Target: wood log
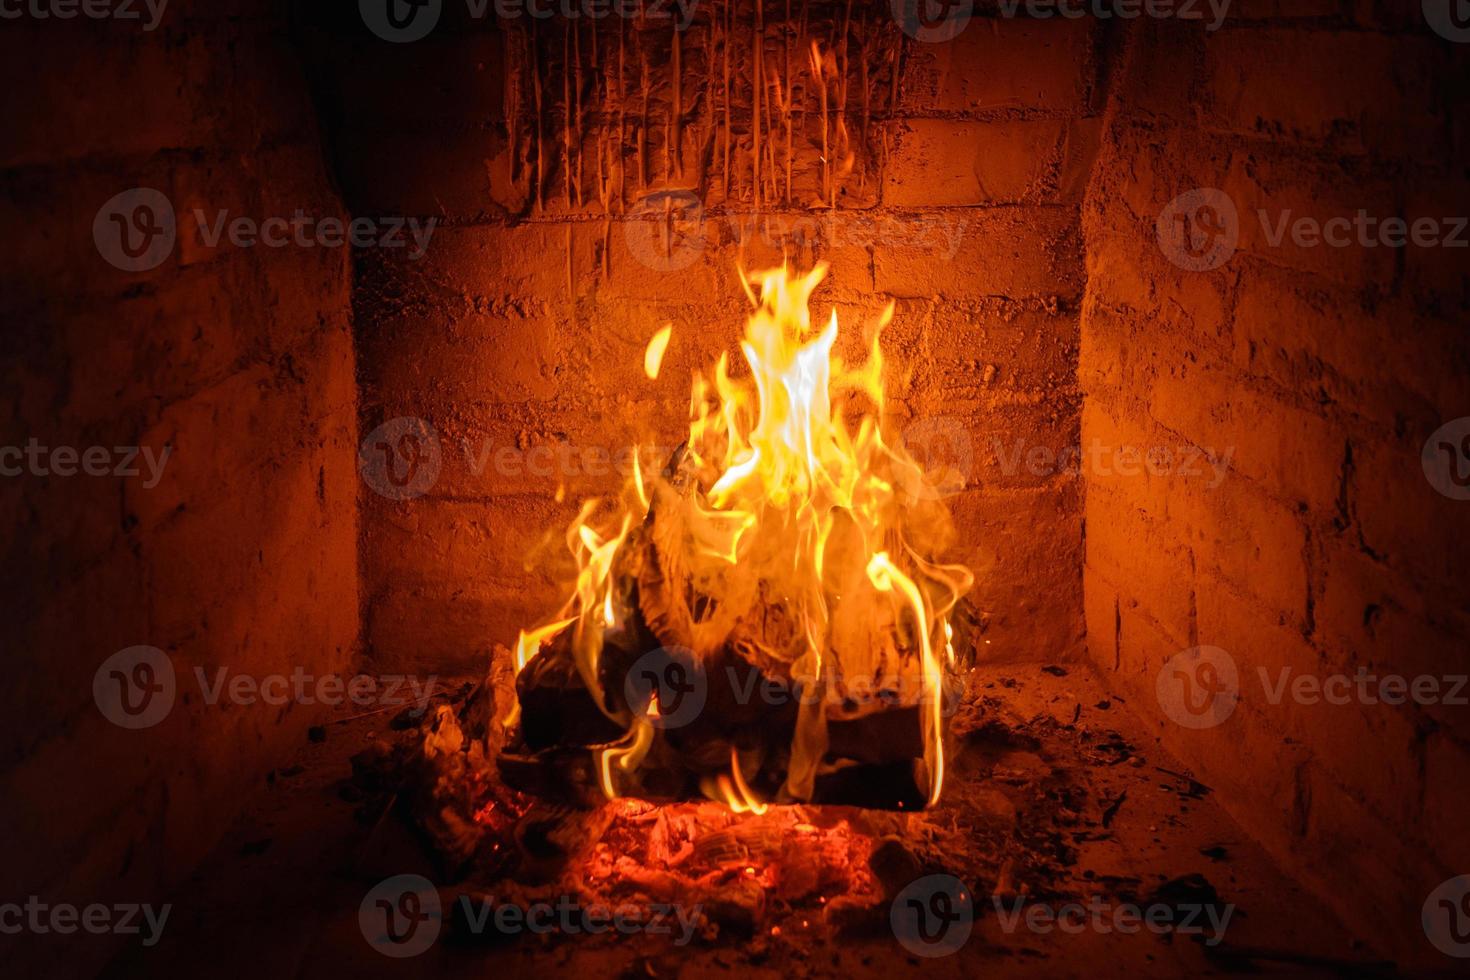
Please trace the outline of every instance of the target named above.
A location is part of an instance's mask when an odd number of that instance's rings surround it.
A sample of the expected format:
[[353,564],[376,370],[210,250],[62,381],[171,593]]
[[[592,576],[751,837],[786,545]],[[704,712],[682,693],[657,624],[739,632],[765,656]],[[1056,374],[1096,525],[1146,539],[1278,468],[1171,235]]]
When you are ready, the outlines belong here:
[[572,629],[568,628],[553,638],[526,665],[516,679],[516,689],[521,709],[520,728],[522,740],[531,749],[596,745],[615,740],[622,735],[622,729],[605,714],[589,691],[574,661],[571,645]]

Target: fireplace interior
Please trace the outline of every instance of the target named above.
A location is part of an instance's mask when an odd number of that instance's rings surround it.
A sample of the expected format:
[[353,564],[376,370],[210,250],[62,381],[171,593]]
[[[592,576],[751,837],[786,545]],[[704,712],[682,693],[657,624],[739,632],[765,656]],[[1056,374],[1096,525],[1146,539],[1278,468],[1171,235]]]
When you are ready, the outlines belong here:
[[0,942],[9,963],[59,976],[287,975],[890,976],[1454,975],[1470,955],[1470,601],[1470,128],[1470,34],[1437,3],[1228,1],[1222,6],[856,0],[518,3],[245,0],[130,4],[0,3],[4,340],[0,500],[13,528],[2,574],[12,628],[4,730]]

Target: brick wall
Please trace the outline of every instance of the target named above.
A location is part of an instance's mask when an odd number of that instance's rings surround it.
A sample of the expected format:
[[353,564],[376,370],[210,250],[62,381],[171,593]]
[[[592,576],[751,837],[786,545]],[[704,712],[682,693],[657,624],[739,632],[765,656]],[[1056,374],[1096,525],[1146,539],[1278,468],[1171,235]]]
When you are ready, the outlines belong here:
[[[355,399],[349,320],[349,263],[343,249],[206,248],[186,227],[190,207],[255,217],[341,212],[323,166],[312,110],[279,5],[175,2],[155,31],[112,20],[6,20],[0,158],[0,226],[5,227],[0,442],[4,447],[142,447],[170,454],[155,485],[143,476],[8,475],[0,483],[0,507],[8,530],[0,576],[8,619],[0,772],[5,900],[87,904],[158,901],[215,841],[246,794],[265,787],[270,766],[303,738],[310,708],[205,704],[192,673],[341,672],[353,657],[357,637]],[[112,195],[140,185],[158,189],[179,213],[180,241],[156,269],[126,273],[105,261],[93,237],[93,217]],[[93,696],[94,675],[111,654],[136,645],[156,646],[171,658],[178,697],[165,720],[130,732],[107,722]],[[50,935],[28,948],[7,947],[8,965],[86,974],[108,954],[103,938]]]
[[[833,268],[816,299],[823,316],[833,303],[853,335],[892,298],[897,306],[885,353],[907,367],[891,383],[897,413],[927,422],[911,435],[967,480],[950,502],[959,520],[953,556],[976,569],[978,604],[990,615],[989,654],[996,659],[1063,659],[1081,654],[1080,497],[1078,477],[1051,461],[1078,440],[1079,396],[1075,376],[1082,263],[1078,209],[1099,126],[1093,25],[979,18],[947,45],[904,39],[885,4],[855,5],[853,46],[835,72],[849,78],[850,171],[833,177],[836,209],[825,208],[819,104],[802,48],[774,3],[767,12],[765,66],[782,73],[787,43],[793,49],[793,151],[786,155],[783,117],[768,100],[763,123],[775,142],[755,205],[749,84],[753,7],[711,41],[710,4],[680,38],[681,91],[672,92],[673,26],[582,21],[575,35],[561,22],[444,24],[424,41],[391,46],[366,35],[354,13],[320,19],[320,49],[335,52],[319,81],[349,204],[360,214],[406,213],[443,222],[421,261],[401,252],[364,255],[355,273],[363,432],[402,417],[425,419],[440,444],[441,470],[426,494],[410,501],[363,495],[364,637],[379,664],[482,664],[489,648],[557,608],[570,571],[560,537],[583,496],[613,490],[622,479],[606,462],[635,441],[673,448],[685,427],[690,371],[733,349],[748,310],[736,271],[779,263],[783,245],[799,266],[826,259]],[[668,320],[675,335],[659,382],[640,372],[644,344]],[[845,5],[812,3],[809,30],[827,49]],[[648,107],[633,93],[625,112],[612,105],[621,42],[627,92],[640,92],[643,59],[649,61]],[[659,224],[640,220],[672,191],[678,204],[665,254]],[[728,47],[732,66],[730,170],[725,172],[723,60]],[[602,68],[567,71],[569,47],[589,63],[595,44]],[[659,265],[687,245],[693,258],[679,269]],[[579,205],[566,173],[581,173]]]
[[[1454,676],[1470,672],[1470,616],[1462,587],[1470,573],[1470,505],[1435,492],[1420,465],[1421,446],[1439,425],[1470,413],[1470,339],[1465,330],[1470,284],[1463,248],[1301,245],[1272,239],[1281,216],[1444,217],[1467,214],[1464,119],[1457,102],[1470,62],[1464,50],[1383,4],[1321,3],[1292,17],[1283,5],[1239,2],[1216,34],[1168,22],[1131,28],[1115,69],[1100,156],[1083,214],[1088,253],[1080,370],[1083,444],[1156,450],[1155,466],[1092,465],[1086,479],[1085,599],[1089,655],[1157,725],[1158,735],[1286,865],[1324,893],[1347,919],[1405,959],[1434,957],[1419,924],[1419,909],[1432,888],[1470,863],[1463,832],[1470,725],[1465,706],[1299,703],[1289,694],[1274,704],[1261,677],[1384,674]],[[1222,724],[1195,729],[1175,722],[1155,681],[1171,656],[1198,645],[1222,648],[1238,671],[1239,703]],[[1190,200],[1170,210],[1170,201],[1196,188],[1213,189],[1237,211],[1231,224]],[[1215,237],[1205,225],[1236,231],[1236,251],[1204,254]],[[1183,210],[1195,256],[1157,223],[1176,229]],[[1213,455],[1222,467],[1177,465],[1199,451]]]

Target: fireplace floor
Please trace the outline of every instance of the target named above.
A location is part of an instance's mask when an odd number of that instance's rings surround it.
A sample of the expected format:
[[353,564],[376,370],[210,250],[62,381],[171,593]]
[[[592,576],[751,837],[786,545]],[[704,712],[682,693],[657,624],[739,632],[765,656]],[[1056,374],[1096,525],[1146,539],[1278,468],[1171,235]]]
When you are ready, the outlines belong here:
[[[173,975],[171,971],[277,978],[347,975],[416,975],[439,978],[532,975],[531,970],[583,978],[729,975],[878,977],[920,967],[931,975],[1129,977],[1250,972],[1296,976],[1341,975],[1332,967],[1372,961],[1322,905],[1283,876],[1182,767],[1162,753],[1123,703],[1082,666],[979,668],[972,674],[943,805],[927,815],[889,815],[940,847],[942,868],[976,889],[974,932],[958,953],[924,960],[900,947],[887,927],[887,902],[879,927],[830,939],[819,916],[770,918],[751,935],[674,946],[666,936],[521,935],[490,946],[456,943],[446,936],[412,959],[388,959],[367,944],[359,927],[358,908],[368,890],[388,876],[414,872],[434,879],[434,865],[407,824],[392,815],[367,823],[353,815],[362,802],[349,787],[350,757],[378,739],[411,737],[389,729],[390,713],[327,724],[325,741],[304,744],[295,763],[265,776],[242,818],[173,902],[166,935],[157,947],[128,950],[109,969],[113,976]],[[1211,889],[1233,909],[1224,940],[1211,948],[1196,936],[1028,928],[1024,919],[1005,926],[1015,901],[1005,896],[998,911],[991,895],[1028,891],[1028,901],[1054,909],[1098,895],[1105,908],[1186,901]]]

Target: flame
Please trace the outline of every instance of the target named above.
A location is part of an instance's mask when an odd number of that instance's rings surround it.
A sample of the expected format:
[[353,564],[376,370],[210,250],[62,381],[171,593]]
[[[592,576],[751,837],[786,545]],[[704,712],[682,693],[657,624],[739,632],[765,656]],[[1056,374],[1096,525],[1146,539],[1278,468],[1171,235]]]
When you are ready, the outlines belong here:
[[644,368],[645,372],[650,379],[657,379],[663,358],[671,338],[672,324],[666,324],[652,338],[645,351]]
[[[674,490],[670,475],[646,472],[635,453],[631,476],[616,501],[586,501],[566,536],[579,570],[570,597],[549,623],[521,634],[515,651],[518,671],[552,638],[571,626],[571,651],[589,691],[605,694],[598,676],[605,632],[620,628],[614,566],[632,531],[643,526],[655,507],[677,508],[684,551],[679,557],[691,583],[720,599],[706,619],[692,625],[695,652],[718,649],[746,608],[776,600],[797,623],[797,644],[781,667],[797,685],[820,696],[801,699],[781,799],[810,800],[826,747],[826,705],[830,695],[875,678],[896,679],[919,710],[929,803],[939,801],[944,777],[942,702],[945,675],[956,667],[949,613],[974,581],[967,569],[930,560],[943,544],[942,513],[922,467],[897,443],[889,441],[880,335],[894,313],[890,303],[873,329],[863,362],[849,365],[838,352],[839,331],[836,311],[819,327],[813,325],[808,301],[827,268],[822,264],[798,277],[783,267],[741,279],[755,307],[739,347],[743,363],[738,370],[723,353],[710,374],[693,376],[685,466],[698,483],[692,492]],[[621,742],[595,751],[603,790],[611,799],[619,795],[616,774],[636,769],[657,737],[652,723],[599,697],[595,702],[627,731]],[[705,792],[739,812],[763,812],[767,804],[752,791],[733,748],[729,772],[702,779]],[[655,334],[644,355],[645,374],[656,379],[673,329],[669,324]]]

